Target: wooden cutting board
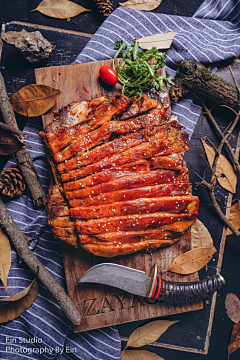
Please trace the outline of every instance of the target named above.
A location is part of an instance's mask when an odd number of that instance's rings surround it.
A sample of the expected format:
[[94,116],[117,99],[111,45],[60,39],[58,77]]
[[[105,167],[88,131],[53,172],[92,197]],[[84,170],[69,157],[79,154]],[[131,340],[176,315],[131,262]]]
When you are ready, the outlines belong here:
[[[189,229],[177,243],[169,247],[161,248],[151,254],[144,252],[138,252],[135,254],[109,259],[97,257],[88,253],[83,249],[76,249],[67,244],[62,243],[62,248],[68,293],[70,297],[82,315],[82,323],[74,328],[75,332],[88,330],[129,322],[202,309],[202,302],[187,304],[157,303],[151,300],[137,296],[131,295],[113,287],[109,287],[96,284],[78,284],[78,280],[91,266],[103,262],[112,262],[145,271],[148,276],[152,267],[156,263],[158,267],[158,275],[167,280],[185,282],[194,281],[198,281],[198,274],[194,274],[187,276],[183,276],[167,272],[167,270],[176,257],[185,252],[191,249],[191,234]],[[111,86],[104,85],[99,78],[99,70],[102,65],[111,66],[112,60],[70,65],[34,69],[37,84],[42,84],[54,87],[60,87],[62,93],[54,106],[48,113],[43,116],[43,124],[44,128],[53,120],[53,111],[57,111],[61,107],[73,101],[82,100],[90,100],[98,97],[102,95],[111,95],[121,91],[121,85]],[[161,97],[166,110],[170,115],[171,109],[167,87]],[[160,69],[158,75],[164,74],[164,70]]]

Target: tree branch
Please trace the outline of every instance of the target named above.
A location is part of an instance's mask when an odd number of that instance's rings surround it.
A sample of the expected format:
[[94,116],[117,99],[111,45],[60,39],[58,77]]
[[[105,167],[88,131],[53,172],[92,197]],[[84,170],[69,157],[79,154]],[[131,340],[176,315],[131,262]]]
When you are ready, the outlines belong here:
[[71,300],[62,288],[48,271],[37,258],[29,248],[27,242],[27,238],[25,234],[23,234],[14,221],[8,211],[4,203],[0,197],[0,226],[11,240],[19,256],[34,273],[40,280],[50,293],[56,300],[59,305],[65,314],[71,322],[75,325],[79,325],[81,320],[81,316],[77,309]]
[[[15,157],[16,161],[20,167],[23,175],[30,190],[33,200],[34,204],[38,206],[44,205],[46,200],[46,196],[42,186],[39,180],[31,158],[27,152],[24,145],[22,148],[15,153]],[[8,97],[3,77],[0,72],[0,109],[5,123],[9,126],[18,130],[19,130],[15,116],[10,103]]]

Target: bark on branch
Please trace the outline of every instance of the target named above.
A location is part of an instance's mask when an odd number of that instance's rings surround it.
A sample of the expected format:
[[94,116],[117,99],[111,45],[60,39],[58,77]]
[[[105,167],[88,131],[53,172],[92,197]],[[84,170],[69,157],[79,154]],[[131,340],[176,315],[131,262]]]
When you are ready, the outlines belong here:
[[[38,177],[31,158],[27,152],[24,146],[15,153],[15,158],[20,168],[28,186],[32,196],[34,204],[38,206],[44,205],[46,200],[46,196]],[[0,109],[5,123],[9,126],[18,130],[17,122],[8,97],[4,81],[2,74],[0,72]]]
[[11,240],[19,256],[34,273],[40,280],[50,293],[56,300],[63,311],[70,321],[75,325],[79,325],[81,320],[81,316],[77,309],[71,300],[62,288],[48,271],[37,258],[29,248],[27,244],[26,237],[21,231],[15,223],[8,211],[4,203],[0,197],[0,226]]
[[203,65],[201,63],[194,61],[183,60],[179,66],[174,80],[175,85],[171,87],[170,94],[172,100],[176,102],[185,94],[189,92],[196,92],[203,96],[206,96],[213,101],[218,104],[226,105],[238,111],[240,107],[240,100],[237,88],[231,84],[214,74]]

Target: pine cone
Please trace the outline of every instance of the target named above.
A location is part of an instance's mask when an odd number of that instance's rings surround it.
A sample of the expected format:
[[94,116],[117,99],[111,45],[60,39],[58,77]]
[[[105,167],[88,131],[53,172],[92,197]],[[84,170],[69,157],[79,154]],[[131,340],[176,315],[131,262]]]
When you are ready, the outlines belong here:
[[110,15],[113,10],[113,0],[94,0],[94,3],[96,7],[98,12],[104,17],[106,17]]
[[18,168],[7,168],[6,170],[1,172],[0,177],[0,193],[8,197],[13,198],[14,196],[18,196],[18,197],[22,194],[25,189],[25,183],[23,177]]

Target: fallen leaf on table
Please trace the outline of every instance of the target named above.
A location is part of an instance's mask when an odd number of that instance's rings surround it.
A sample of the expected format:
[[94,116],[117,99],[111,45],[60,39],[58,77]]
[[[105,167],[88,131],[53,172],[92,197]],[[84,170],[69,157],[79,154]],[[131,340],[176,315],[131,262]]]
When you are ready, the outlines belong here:
[[36,298],[38,291],[38,284],[36,280],[36,279],[32,281],[32,282],[27,288],[20,292],[14,295],[7,298],[3,299],[0,300],[0,323],[4,323],[15,319],[28,309]]
[[13,94],[10,100],[11,105],[14,111],[22,115],[30,117],[35,117],[41,115],[45,113],[53,106],[62,92],[58,89],[53,88],[49,86],[43,85],[30,84],[20,89],[20,90]]
[[147,351],[148,350],[125,350],[127,351],[123,351],[121,356],[121,360],[164,360],[163,358],[155,353]]
[[150,11],[155,9],[161,4],[162,0],[128,0],[127,2],[121,3],[119,1],[119,5],[129,8],[137,10],[141,10]]
[[165,33],[159,33],[149,36],[138,39],[139,45],[142,49],[147,50],[152,49],[150,48],[155,47],[158,49],[166,49],[170,48],[171,45],[176,32],[167,32]]
[[11,265],[11,248],[8,237],[2,232],[1,227],[0,230],[0,279],[1,279],[5,289],[7,292],[7,279]]
[[228,347],[228,355],[229,355],[236,351],[240,346],[240,322],[236,323],[238,324],[234,324],[230,340]]
[[[240,202],[238,199],[238,202],[231,207],[230,211],[229,220],[234,227],[238,230],[240,227]],[[232,233],[232,232],[228,227],[227,231],[227,235],[231,235]]]
[[168,270],[169,271],[180,274],[185,275],[191,274],[196,272],[198,271],[208,263],[211,259],[214,253],[217,251],[215,247],[211,246],[213,247],[204,247],[191,250],[177,257],[171,265]]
[[38,6],[36,9],[30,11],[38,11],[45,15],[56,18],[63,19],[67,19],[78,15],[83,12],[90,11],[92,10],[88,9],[87,9],[82,6],[81,6],[76,3],[66,0],[43,0]]
[[170,326],[178,322],[179,321],[158,320],[157,321],[153,321],[143,326],[136,329],[130,336],[127,343],[126,348],[130,346],[133,347],[139,347],[150,344],[157,340]]
[[[229,162],[221,153],[217,163],[216,172],[216,176],[218,181],[221,186],[227,190],[232,193],[236,193],[237,177],[233,168],[230,162]],[[207,145],[205,141],[202,138],[202,141],[207,157],[210,167],[212,167],[215,156],[215,151],[211,146]]]
[[193,248],[194,249],[202,247],[212,247],[213,245],[213,241],[211,236],[208,230],[205,226],[201,221],[197,219],[195,223],[191,226],[191,236],[192,240]]
[[0,155],[9,155],[15,152],[24,146],[24,144],[18,140],[15,136],[11,135],[10,133],[5,131],[1,129],[0,132]]
[[240,301],[238,297],[234,294],[232,293],[228,293],[225,300],[225,307],[227,311],[227,314],[231,321],[235,322],[233,323],[238,323],[240,320]]

